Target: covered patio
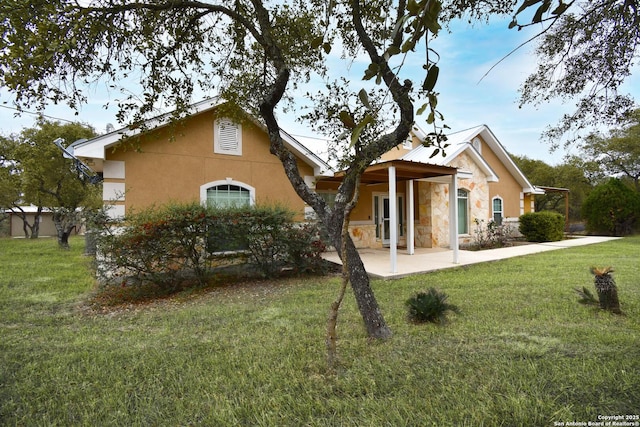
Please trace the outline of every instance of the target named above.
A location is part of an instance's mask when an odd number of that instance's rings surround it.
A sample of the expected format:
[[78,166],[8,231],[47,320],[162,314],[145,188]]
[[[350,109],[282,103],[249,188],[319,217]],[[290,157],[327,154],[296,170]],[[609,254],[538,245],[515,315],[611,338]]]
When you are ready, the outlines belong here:
[[[361,249],[376,257],[375,266],[386,265],[385,274],[401,274],[399,265],[407,265],[405,258],[427,251],[431,253],[446,253],[452,263],[457,264],[459,255],[458,238],[458,227],[456,219],[458,217],[457,188],[458,170],[452,167],[428,164],[403,160],[392,160],[373,164],[366,169],[361,178],[361,185],[367,186],[383,184],[388,184],[389,199],[389,240],[388,249],[381,250],[371,249]],[[449,203],[449,217],[455,220],[449,221],[449,250],[436,248],[415,248],[415,204],[414,181],[422,181],[435,182],[448,185]],[[396,190],[398,183],[406,183],[407,207],[407,221],[406,250],[399,251],[398,240],[399,221],[397,203]],[[337,172],[334,176],[321,179],[327,182],[342,182],[345,172]],[[398,256],[403,257],[403,263],[398,262]]]

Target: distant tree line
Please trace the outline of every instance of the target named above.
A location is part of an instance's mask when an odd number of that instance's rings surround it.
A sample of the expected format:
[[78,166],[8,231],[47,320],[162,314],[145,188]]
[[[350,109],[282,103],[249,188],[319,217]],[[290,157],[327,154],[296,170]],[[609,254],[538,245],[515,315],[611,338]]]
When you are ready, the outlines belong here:
[[[528,178],[533,185],[548,187],[565,188],[569,190],[569,221],[573,223],[585,221],[590,232],[618,235],[628,234],[637,230],[640,220],[640,110],[636,110],[618,127],[607,132],[594,132],[576,143],[580,154],[567,156],[562,164],[550,165],[540,160],[531,159],[525,156],[512,156],[516,164]],[[535,197],[535,211],[552,211],[565,214],[564,192],[549,192],[544,195]]]

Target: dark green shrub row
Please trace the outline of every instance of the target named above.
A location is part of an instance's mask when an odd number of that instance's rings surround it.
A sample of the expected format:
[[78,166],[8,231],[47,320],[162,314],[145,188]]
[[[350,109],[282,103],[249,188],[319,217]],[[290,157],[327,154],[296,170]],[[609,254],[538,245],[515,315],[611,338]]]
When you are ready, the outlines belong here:
[[539,242],[558,241],[563,239],[564,235],[564,229],[565,221],[563,215],[549,211],[543,211],[539,212],[529,212],[519,217],[519,230],[526,240],[532,242]]
[[637,229],[640,222],[640,195],[618,179],[613,178],[605,183],[597,186],[589,195],[584,202],[582,208],[582,214],[586,222],[587,232],[594,233],[619,236],[632,234]]
[[206,283],[219,266],[247,262],[264,276],[271,276],[285,269],[301,272],[320,272],[324,264],[320,255],[325,248],[319,236],[319,228],[313,224],[298,224],[293,221],[295,215],[287,209],[279,206],[265,206],[241,208],[208,208],[197,203],[187,204],[173,204],[157,208],[153,208],[128,216],[119,227],[105,227],[105,231],[98,239],[99,256],[97,260],[99,276],[105,284],[155,283],[168,291],[184,286],[185,282]]

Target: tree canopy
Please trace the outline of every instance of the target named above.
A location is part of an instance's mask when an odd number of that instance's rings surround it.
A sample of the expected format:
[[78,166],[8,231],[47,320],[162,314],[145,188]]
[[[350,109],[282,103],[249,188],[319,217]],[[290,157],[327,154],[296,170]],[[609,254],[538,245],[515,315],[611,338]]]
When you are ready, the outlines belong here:
[[614,176],[628,180],[636,191],[640,194],[640,110],[635,110],[623,126],[613,129],[606,135],[599,133],[592,133],[581,141],[580,148],[583,154],[584,161],[597,169],[601,176]]
[[[248,0],[210,2],[190,1],[150,1],[98,0],[88,4],[61,0],[31,3],[9,0],[0,6],[3,33],[0,39],[0,82],[16,94],[17,104],[23,107],[61,101],[75,108],[86,100],[86,85],[104,82],[115,87],[129,85],[134,78],[137,88],[119,100],[119,119],[138,123],[161,104],[176,106],[176,119],[186,112],[194,91],[216,91],[229,101],[261,117],[270,137],[272,153],[279,158],[292,185],[302,199],[312,206],[329,230],[333,245],[342,252],[343,262],[350,267],[349,277],[370,337],[386,338],[390,334],[370,288],[366,272],[350,238],[345,253],[342,249],[342,226],[351,201],[356,197],[359,177],[369,164],[408,137],[415,118],[414,101],[422,97],[431,124],[438,118],[435,86],[439,70],[425,40],[439,30],[438,18],[442,5],[440,1],[426,0],[380,0],[363,6],[357,1],[296,0],[288,2]],[[335,117],[350,134],[351,160],[333,208],[307,186],[298,171],[296,158],[284,147],[275,110],[300,83],[306,82],[312,74],[324,76],[330,55],[336,47],[344,59],[364,54],[369,64],[363,77],[384,87],[386,99],[381,105],[392,118],[390,131],[364,139],[362,133],[378,114],[369,103],[370,96],[366,90],[359,90],[357,100],[369,111],[357,119],[344,104]],[[402,64],[410,56],[419,57],[425,69],[425,81],[418,85],[401,77]]]
[[582,212],[587,224],[587,230],[596,233],[604,233],[615,236],[621,236],[628,235],[636,231],[640,220],[640,195],[616,178],[610,178],[609,180],[597,186],[586,199],[582,207]]
[[[556,147],[562,137],[569,134],[565,142],[571,145],[586,130],[603,125],[616,125],[627,119],[635,107],[635,102],[631,94],[621,93],[621,86],[631,74],[638,58],[640,44],[640,17],[638,0],[591,0],[587,1],[541,0],[524,0],[518,13],[535,4],[537,8],[530,24],[538,23],[542,25],[535,52],[538,63],[536,71],[527,78],[521,89],[521,102],[539,105],[554,99],[575,102],[575,111],[564,115],[557,124],[548,128],[543,135]],[[515,17],[511,25],[519,28],[523,27]]]
[[[64,157],[62,152],[52,141],[61,138],[66,146],[77,140],[95,136],[94,129],[78,123],[63,124],[40,119],[34,127],[24,129],[20,134],[3,138],[6,160],[1,168],[0,185],[10,190],[10,199],[4,200],[6,206],[19,214],[21,205],[32,204],[41,211],[43,207],[52,210],[58,231],[59,242],[63,247],[68,244],[67,238],[73,227],[80,222],[77,216],[77,209],[83,207],[97,208],[101,198],[97,197],[98,190],[75,166],[73,161]],[[37,237],[37,227],[32,233],[32,237]]]

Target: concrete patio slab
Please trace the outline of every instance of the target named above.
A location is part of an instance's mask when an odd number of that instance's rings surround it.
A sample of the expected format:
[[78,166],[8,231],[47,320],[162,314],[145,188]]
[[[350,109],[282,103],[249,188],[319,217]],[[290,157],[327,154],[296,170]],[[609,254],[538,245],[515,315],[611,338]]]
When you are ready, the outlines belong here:
[[[394,279],[416,274],[478,263],[498,260],[537,253],[605,242],[620,238],[614,237],[586,236],[588,237],[577,237],[561,241],[535,244],[526,244],[496,249],[477,251],[459,250],[459,263],[453,263],[453,250],[438,248],[416,248],[414,254],[410,255],[399,249],[397,257],[397,272],[391,272],[390,254],[388,249],[363,249],[359,250],[367,272],[372,277],[387,279]],[[322,256],[327,260],[337,264],[341,264],[340,258],[336,252],[327,252]]]

